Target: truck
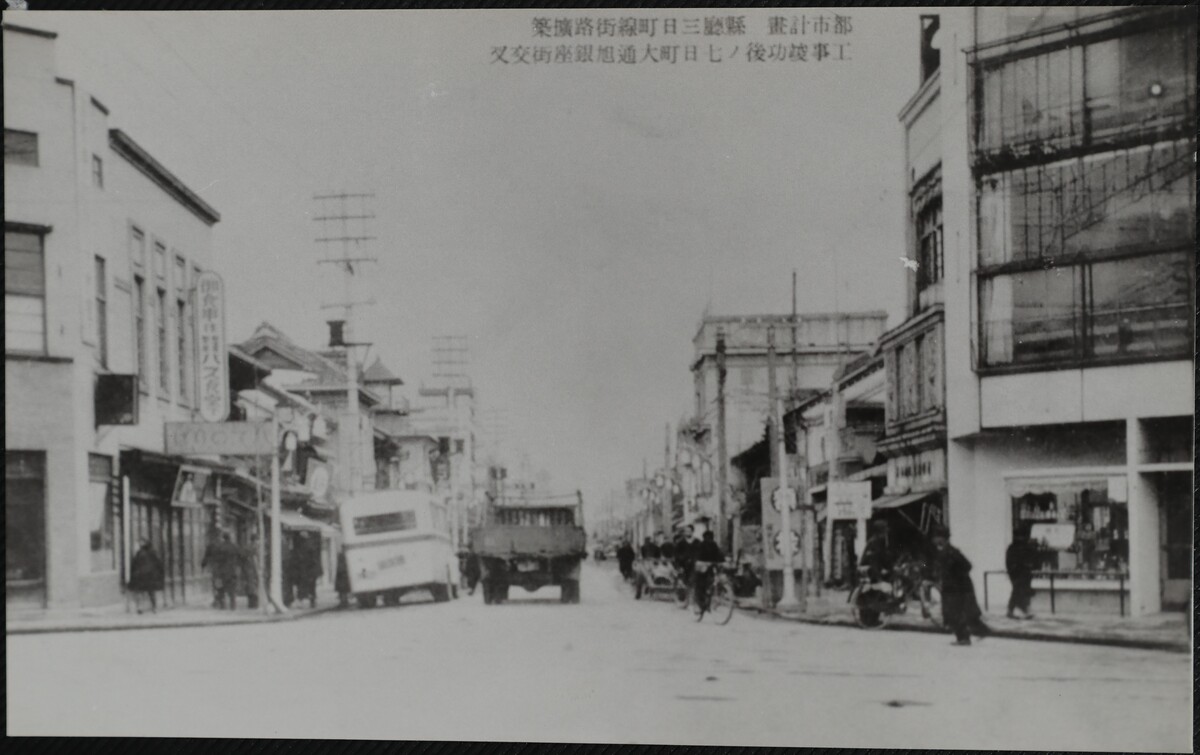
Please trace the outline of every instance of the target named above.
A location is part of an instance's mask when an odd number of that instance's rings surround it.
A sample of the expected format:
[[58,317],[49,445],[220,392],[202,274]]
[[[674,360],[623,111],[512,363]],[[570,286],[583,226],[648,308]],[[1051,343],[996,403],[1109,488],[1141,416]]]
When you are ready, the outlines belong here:
[[583,496],[578,492],[572,497],[549,497],[536,501],[525,499],[511,503],[493,503],[488,508],[484,524],[471,530],[469,534],[471,549],[479,561],[484,604],[496,604],[507,601],[510,587],[519,586],[530,592],[550,584],[561,587],[561,603],[578,603],[580,599],[579,579],[582,559],[586,558],[587,539],[583,526]]

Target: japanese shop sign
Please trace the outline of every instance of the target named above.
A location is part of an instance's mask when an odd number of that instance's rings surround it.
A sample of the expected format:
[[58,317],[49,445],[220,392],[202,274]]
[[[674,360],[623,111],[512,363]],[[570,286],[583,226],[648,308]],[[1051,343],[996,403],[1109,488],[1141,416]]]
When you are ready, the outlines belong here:
[[848,36],[853,32],[852,16],[827,12],[751,17],[744,15],[710,15],[690,17],[532,17],[529,38],[515,45],[492,45],[489,63],[507,65],[591,64],[794,63],[823,63],[850,60]]
[[197,278],[194,307],[197,312],[197,368],[199,384],[199,408],[201,418],[207,422],[223,422],[228,416],[230,407],[228,365],[225,340],[225,292],[222,279],[216,272],[206,271]]
[[870,519],[872,512],[871,484],[869,481],[853,482],[838,481],[827,483],[827,496],[829,516],[833,519]]
[[169,422],[165,423],[165,448],[168,455],[210,455],[252,456],[272,454],[276,449],[275,434],[270,421],[250,422]]

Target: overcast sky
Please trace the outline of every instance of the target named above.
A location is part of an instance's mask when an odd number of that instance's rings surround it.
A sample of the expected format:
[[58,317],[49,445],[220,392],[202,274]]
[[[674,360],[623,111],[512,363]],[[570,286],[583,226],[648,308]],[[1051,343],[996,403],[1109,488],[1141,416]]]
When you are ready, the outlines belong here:
[[[318,265],[316,194],[331,191],[374,191],[373,250],[381,259],[360,293],[378,301],[364,316],[377,353],[410,385],[428,381],[432,335],[469,334],[481,408],[505,410],[509,439],[560,485],[597,499],[662,456],[664,426],[690,412],[692,339],[705,308],[716,314],[788,312],[791,270],[799,270],[801,311],[887,308],[897,318],[903,283],[903,141],[896,113],[917,88],[918,9],[849,9],[852,33],[825,41],[847,43],[848,60],[814,62],[811,36],[769,36],[768,16],[817,15],[817,10],[481,11],[31,14],[9,21],[59,31],[59,67],[111,108],[111,125],[123,129],[220,211],[213,260],[230,287],[229,338],[244,340],[259,321],[270,320],[306,346],[319,346],[327,337],[321,304],[333,270]],[[534,39],[533,18],[658,18],[655,44],[697,44],[699,61],[678,63],[509,65],[490,62],[497,46],[624,43],[627,39]],[[686,19],[744,14],[745,36],[662,36],[662,18]],[[809,43],[808,61],[748,62],[747,45]],[[722,63],[708,63],[710,43],[721,47]]]

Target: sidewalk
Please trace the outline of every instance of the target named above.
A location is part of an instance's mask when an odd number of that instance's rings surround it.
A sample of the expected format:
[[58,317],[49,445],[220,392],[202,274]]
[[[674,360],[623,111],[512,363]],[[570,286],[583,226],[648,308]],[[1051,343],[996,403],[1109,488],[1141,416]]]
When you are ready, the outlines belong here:
[[[1188,618],[1185,613],[1163,613],[1137,618],[1106,615],[1041,615],[1029,620],[1013,620],[1002,614],[988,613],[984,617],[995,637],[1056,642],[1066,642],[1159,650],[1188,653],[1191,646]],[[780,619],[832,626],[857,627],[845,591],[823,591],[819,597],[809,596],[806,613],[763,609],[760,597],[738,599],[739,608]],[[885,630],[941,633],[946,631],[921,616],[919,604],[909,605],[907,613],[889,617]]]
[[286,614],[276,614],[246,607],[244,598],[240,598],[237,610],[221,610],[211,607],[207,599],[200,603],[165,607],[160,605],[156,613],[137,614],[131,602],[98,607],[67,610],[6,610],[6,635],[64,632],[127,630],[138,629],[213,626],[289,621],[336,609],[338,605],[337,596],[332,587],[318,587],[316,608],[310,608],[307,602],[293,604]]

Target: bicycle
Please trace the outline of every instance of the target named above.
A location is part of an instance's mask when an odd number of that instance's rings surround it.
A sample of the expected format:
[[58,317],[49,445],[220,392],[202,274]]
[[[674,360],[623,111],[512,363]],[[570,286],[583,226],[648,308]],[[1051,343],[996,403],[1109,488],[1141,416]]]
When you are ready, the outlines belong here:
[[710,614],[719,625],[725,625],[731,620],[735,606],[733,585],[730,576],[731,567],[725,564],[715,564],[707,562],[696,562],[693,574],[693,592],[692,609],[697,622],[701,621],[706,613]]
[[860,567],[858,584],[848,597],[856,623],[862,628],[875,629],[883,627],[891,615],[907,613],[909,601],[915,601],[920,605],[922,617],[940,627],[942,622],[940,590],[934,581],[927,576],[925,563],[915,559],[902,559],[895,567],[890,579],[877,582],[870,581],[870,568]]

